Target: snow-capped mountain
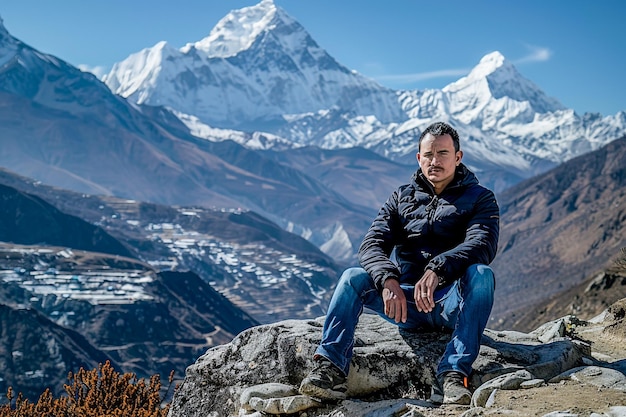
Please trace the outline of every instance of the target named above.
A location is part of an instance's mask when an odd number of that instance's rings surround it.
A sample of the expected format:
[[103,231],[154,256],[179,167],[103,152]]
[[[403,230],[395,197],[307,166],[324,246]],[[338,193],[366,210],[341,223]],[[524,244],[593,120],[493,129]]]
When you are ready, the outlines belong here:
[[103,104],[112,115],[122,111],[122,107],[128,105],[122,100],[111,97],[107,89],[93,74],[79,70],[61,59],[51,55],[40,52],[10,35],[0,17],[0,71],[3,81],[0,85],[0,91],[21,96],[33,100],[42,105],[59,110],[71,112],[75,114],[81,113],[95,105]]
[[[115,94],[92,74],[83,72],[58,58],[39,51],[11,36],[3,27],[0,74],[0,136],[2,143],[0,151],[0,166],[43,183],[88,194],[105,194],[141,201],[174,205],[248,209],[260,214],[318,246],[330,247],[329,239],[338,239],[346,247],[333,253],[351,257],[376,209],[387,198],[372,192],[359,201],[348,201],[342,196],[350,192],[337,187],[353,186],[347,181],[334,181],[334,174],[318,179],[298,166],[277,162],[273,156],[256,150],[277,140],[282,142],[283,149],[291,149],[287,141],[268,134],[238,134],[242,142],[258,143],[253,150],[228,140],[208,141],[191,135],[183,122],[161,107],[137,105]],[[400,171],[399,165],[387,160],[371,162],[377,166],[367,176],[376,174],[378,178],[389,179]],[[382,165],[394,167],[393,173],[375,171]],[[375,154],[370,152],[363,160],[367,167]],[[344,172],[358,171],[358,167],[346,164]],[[363,204],[375,201],[372,207]],[[402,181],[410,175],[402,174]]]
[[500,52],[492,52],[481,59],[478,65],[466,76],[450,84],[443,89],[443,93],[448,93],[451,114],[458,115],[458,119],[468,124],[486,114],[494,115],[498,113],[502,116],[519,120],[526,114],[545,113],[566,109],[555,99],[547,97],[536,85],[522,77],[511,63],[510,64]]
[[[45,183],[74,190],[166,204],[245,208],[255,211],[308,240],[342,261],[350,261],[378,208],[397,185],[407,181],[415,167],[416,136],[434,119],[448,120],[461,132],[466,163],[476,171],[482,183],[499,191],[575,155],[594,149],[624,133],[626,116],[622,111],[615,116],[579,115],[542,94],[539,88],[523,78],[498,52],[488,55],[469,75],[441,90],[392,91],[340,65],[313,41],[303,28],[269,0],[255,6],[234,11],[222,20],[207,38],[177,50],[162,43],[117,65],[106,79],[109,86],[129,97],[112,94],[104,83],[55,57],[42,53],[12,37],[2,25],[0,41],[0,135],[2,142],[0,165]],[[145,103],[167,106],[171,112]],[[246,132],[234,128],[248,125]],[[525,109],[514,114],[510,109]]]
[[217,126],[230,127],[250,126],[250,122],[282,120],[285,114],[300,114],[335,107],[352,109],[358,114],[374,114],[385,122],[404,118],[397,102],[396,93],[337,63],[324,49],[320,48],[303,27],[270,0],[263,0],[258,5],[233,11],[221,20],[206,38],[176,50],[164,41],[132,55],[114,66],[110,73],[103,78],[112,91],[140,104],[165,105],[180,112],[196,116],[203,122]]
[[[163,42],[133,55],[114,66],[104,80],[113,91],[135,102],[166,106],[176,112],[195,135],[212,140],[232,139],[245,146],[263,148],[311,145],[329,149],[365,147],[395,161],[415,163],[416,137],[423,128],[435,119],[450,121],[462,134],[467,164],[480,173],[481,182],[500,190],[580,154],[596,149],[626,132],[626,114],[622,111],[613,116],[579,115],[543,93],[539,87],[522,76],[498,51],[485,55],[469,74],[441,89],[392,91],[341,65],[318,45],[300,24],[269,0],[263,0],[258,5],[233,11],[221,20],[206,38],[178,49],[171,48]],[[230,133],[215,127],[262,132],[265,139],[261,144],[249,134]]]

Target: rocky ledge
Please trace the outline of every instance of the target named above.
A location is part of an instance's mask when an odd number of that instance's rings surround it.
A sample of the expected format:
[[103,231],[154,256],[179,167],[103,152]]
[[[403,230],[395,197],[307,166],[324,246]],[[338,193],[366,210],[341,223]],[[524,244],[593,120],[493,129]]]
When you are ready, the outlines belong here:
[[626,303],[624,298],[591,321],[584,321],[568,316],[545,324],[530,333],[486,330],[470,382],[474,394],[470,406],[435,406],[427,401],[437,362],[450,336],[439,334],[412,334],[398,331],[397,327],[374,315],[364,314],[358,327],[350,373],[348,377],[348,400],[330,404],[297,394],[297,387],[313,365],[311,359],[321,336],[323,318],[312,320],[289,320],[251,328],[241,333],[228,344],[211,348],[187,369],[184,381],[175,394],[170,409],[169,417],[244,416],[252,417],[273,415],[348,417],[419,416],[537,415],[548,416],[626,416],[626,326],[624,322]]

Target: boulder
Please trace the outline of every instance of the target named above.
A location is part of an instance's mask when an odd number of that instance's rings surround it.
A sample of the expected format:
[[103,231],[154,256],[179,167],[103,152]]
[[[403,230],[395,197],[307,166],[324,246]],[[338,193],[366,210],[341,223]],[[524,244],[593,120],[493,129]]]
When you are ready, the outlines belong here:
[[[358,411],[345,413],[347,407],[354,411],[359,403],[370,409],[403,410],[412,405],[426,406],[438,361],[451,335],[438,333],[414,333],[400,332],[397,327],[376,315],[364,314],[357,328],[353,358],[348,379],[348,399],[338,404],[322,404],[298,395],[296,390],[300,382],[313,367],[312,357],[321,337],[323,318],[312,320],[290,320],[254,327],[244,331],[227,344],[211,348],[187,369],[184,381],[178,388],[171,404],[169,416],[201,417],[212,416],[241,416],[251,413],[279,414],[302,413],[310,417],[325,415],[359,415]],[[479,356],[475,363],[471,383],[473,389],[498,376],[525,370],[529,374],[522,380],[537,379],[548,380],[583,364],[582,360],[586,347],[562,336],[563,323],[553,322],[537,333],[501,332],[485,331]],[[480,398],[484,402],[486,391]]]

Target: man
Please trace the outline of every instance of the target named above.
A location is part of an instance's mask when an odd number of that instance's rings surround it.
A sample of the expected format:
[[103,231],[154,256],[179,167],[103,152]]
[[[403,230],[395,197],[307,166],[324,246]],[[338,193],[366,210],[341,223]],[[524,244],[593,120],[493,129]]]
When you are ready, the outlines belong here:
[[463,164],[458,133],[446,123],[438,122],[430,125],[420,134],[417,158],[420,167],[413,176],[411,183],[399,187],[384,204],[365,236],[358,253],[361,268],[351,268],[344,271],[332,297],[323,330],[322,340],[314,356],[316,366],[301,383],[300,392],[321,399],[336,400],[345,398],[347,376],[352,355],[355,328],[364,307],[374,310],[388,320],[409,331],[449,329],[453,334],[437,367],[437,382],[433,387],[432,401],[447,404],[469,404],[472,395],[464,382],[471,372],[480,347],[480,341],[492,308],[495,280],[492,270],[487,266],[495,257],[499,232],[499,208],[493,193],[479,184],[474,174]]

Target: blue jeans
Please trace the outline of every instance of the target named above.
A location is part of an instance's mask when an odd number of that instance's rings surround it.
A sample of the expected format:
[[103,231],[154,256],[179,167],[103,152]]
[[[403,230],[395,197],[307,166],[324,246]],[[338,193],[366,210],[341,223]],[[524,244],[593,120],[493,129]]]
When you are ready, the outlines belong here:
[[336,365],[347,375],[353,351],[354,335],[359,318],[365,307],[373,310],[390,322],[408,331],[424,330],[429,331],[446,328],[452,330],[452,336],[438,365],[437,376],[449,371],[457,371],[466,376],[470,375],[473,363],[479,353],[481,338],[491,312],[494,297],[495,281],[493,271],[487,265],[476,264],[469,267],[463,277],[452,284],[435,292],[435,308],[430,313],[418,312],[414,298],[414,286],[401,284],[408,306],[408,318],[406,323],[398,323],[384,314],[384,303],[369,274],[363,268],[350,268],[344,271],[332,297],[323,327],[322,340],[316,351],[316,355],[324,356]]

